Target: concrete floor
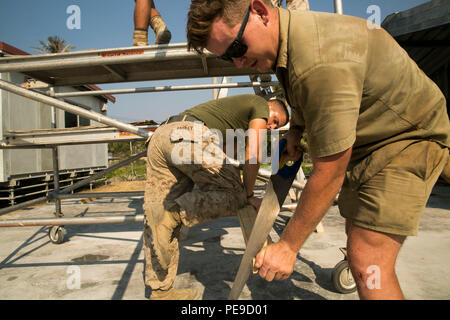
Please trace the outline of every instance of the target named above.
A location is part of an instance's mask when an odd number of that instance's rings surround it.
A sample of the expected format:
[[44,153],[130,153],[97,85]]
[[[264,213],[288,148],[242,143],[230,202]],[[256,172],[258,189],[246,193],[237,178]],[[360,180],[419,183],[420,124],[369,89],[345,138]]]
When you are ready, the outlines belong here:
[[[0,228],[0,299],[56,299],[60,300],[75,299],[146,299],[149,292],[144,286],[143,275],[142,223],[82,225],[66,226],[67,234],[63,243],[58,245],[51,243],[48,236],[49,227],[14,227]],[[400,253],[396,270],[404,293],[408,299],[450,299],[450,185],[437,185],[433,191],[422,219],[419,235],[407,239]],[[287,280],[268,283],[256,276],[251,276],[239,299],[248,300],[317,300],[328,299],[337,300],[358,299],[357,293],[345,294],[337,293],[330,280],[333,267],[344,258],[338,248],[345,246],[344,219],[338,214],[337,206],[332,206],[323,221],[325,232],[312,234],[298,255],[293,275]],[[193,287],[201,291],[203,300],[226,299],[244,251],[244,244],[237,218],[231,217],[214,221],[190,229],[187,240],[181,243],[179,268],[175,288]],[[63,200],[62,210],[66,217],[94,217],[105,215],[142,214],[142,198],[104,198],[85,203],[78,200]],[[4,215],[0,219],[53,218],[54,204],[48,204]],[[276,240],[291,212],[282,210],[272,232],[272,237]]]

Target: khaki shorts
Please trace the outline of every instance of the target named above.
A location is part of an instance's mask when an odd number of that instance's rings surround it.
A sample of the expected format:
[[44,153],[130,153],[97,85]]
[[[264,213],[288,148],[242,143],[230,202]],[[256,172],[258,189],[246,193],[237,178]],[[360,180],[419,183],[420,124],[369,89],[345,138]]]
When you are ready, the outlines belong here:
[[410,145],[399,153],[391,162],[367,181],[360,185],[346,178],[342,187],[339,199],[339,208],[342,216],[358,226],[376,231],[399,235],[417,235],[420,218],[423,212],[432,189],[447,162],[449,151],[434,142],[422,141]]

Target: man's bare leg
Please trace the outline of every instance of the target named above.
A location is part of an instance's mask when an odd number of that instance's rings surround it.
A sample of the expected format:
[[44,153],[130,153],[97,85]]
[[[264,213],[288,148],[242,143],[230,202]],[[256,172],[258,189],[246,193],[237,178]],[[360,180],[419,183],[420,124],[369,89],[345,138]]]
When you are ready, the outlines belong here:
[[152,0],[135,0],[134,20],[134,24],[133,45],[136,46],[143,46],[148,45],[148,29],[150,18],[151,10],[154,6]]
[[404,299],[395,271],[395,264],[400,249],[406,237],[402,236],[378,232],[358,227],[347,220],[346,229],[348,237],[347,243],[348,257],[349,265],[356,283],[360,299],[372,299],[395,300]]
[[154,5],[152,0],[135,0],[134,21],[135,30],[136,29],[146,30],[148,29],[149,21],[151,14],[152,9],[154,9]]

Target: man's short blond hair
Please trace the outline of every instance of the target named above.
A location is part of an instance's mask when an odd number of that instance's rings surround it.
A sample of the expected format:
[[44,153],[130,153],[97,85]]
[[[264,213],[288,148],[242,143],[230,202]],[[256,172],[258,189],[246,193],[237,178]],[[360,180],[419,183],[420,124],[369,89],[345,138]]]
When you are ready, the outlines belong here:
[[[188,14],[186,31],[187,33],[187,42],[188,50],[195,49],[198,53],[202,53],[208,41],[210,35],[213,22],[218,18],[222,17],[225,24],[232,27],[241,22],[250,4],[251,0],[192,0]],[[272,7],[272,4],[270,0],[261,0],[268,6]]]

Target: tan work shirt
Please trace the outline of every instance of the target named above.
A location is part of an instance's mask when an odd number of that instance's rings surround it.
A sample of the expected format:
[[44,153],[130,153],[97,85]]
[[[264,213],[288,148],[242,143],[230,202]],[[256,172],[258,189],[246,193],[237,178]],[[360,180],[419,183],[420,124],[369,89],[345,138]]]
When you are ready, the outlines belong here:
[[[445,99],[439,88],[418,68],[416,64],[388,33],[380,28],[369,28],[366,20],[354,17],[320,12],[289,11],[284,9],[279,9],[280,23],[280,45],[275,70],[292,110],[291,125],[298,125],[306,129],[310,152],[313,157],[324,157],[344,151],[353,146],[351,162],[355,164],[377,150],[384,149],[381,162],[386,162],[413,141],[422,140],[434,141],[444,146],[450,146],[450,128]],[[382,167],[386,164],[378,163]]]

